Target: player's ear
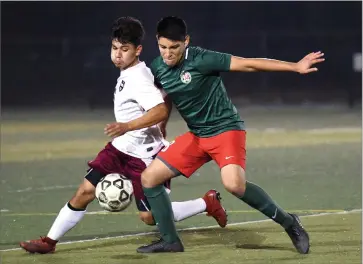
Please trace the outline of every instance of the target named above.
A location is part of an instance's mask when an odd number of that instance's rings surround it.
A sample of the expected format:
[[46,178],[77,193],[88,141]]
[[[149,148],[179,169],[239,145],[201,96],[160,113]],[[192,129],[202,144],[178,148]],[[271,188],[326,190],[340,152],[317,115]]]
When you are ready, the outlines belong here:
[[186,45],[184,46],[188,46],[190,42],[190,37],[188,34],[185,38],[184,44]]
[[142,45],[140,45],[136,47],[136,56],[140,56],[140,55],[142,51]]

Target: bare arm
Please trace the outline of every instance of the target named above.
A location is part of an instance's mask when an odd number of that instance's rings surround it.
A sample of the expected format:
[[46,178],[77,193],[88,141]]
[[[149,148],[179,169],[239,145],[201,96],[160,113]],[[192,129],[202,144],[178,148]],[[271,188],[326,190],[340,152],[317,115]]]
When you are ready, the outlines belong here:
[[167,135],[166,128],[170,115],[172,108],[172,102],[170,98],[166,95],[164,98],[165,104],[167,108],[168,111],[168,115],[166,119],[161,121],[159,124],[160,129],[165,139]]
[[128,131],[136,130],[152,126],[161,122],[162,121],[167,119],[169,115],[168,108],[166,104],[162,103],[150,109],[147,113],[142,116],[127,123],[128,127]]
[[170,96],[165,96],[164,99],[166,105],[168,110],[168,118],[167,118],[168,120],[172,109],[172,100],[168,97]]
[[261,71],[282,71],[297,72],[303,74],[314,72],[318,70],[317,68],[311,68],[311,66],[317,63],[323,62],[325,60],[323,57],[324,53],[319,52],[315,52],[307,55],[303,59],[296,63],[264,58],[245,58],[234,56],[231,57],[230,71],[250,72]]
[[117,137],[122,135],[127,132],[144,128],[149,127],[155,125],[168,118],[169,112],[168,114],[168,109],[165,103],[161,103],[150,109],[142,116],[138,118],[126,123],[116,122],[109,124],[107,124],[104,130],[105,134],[111,137]]

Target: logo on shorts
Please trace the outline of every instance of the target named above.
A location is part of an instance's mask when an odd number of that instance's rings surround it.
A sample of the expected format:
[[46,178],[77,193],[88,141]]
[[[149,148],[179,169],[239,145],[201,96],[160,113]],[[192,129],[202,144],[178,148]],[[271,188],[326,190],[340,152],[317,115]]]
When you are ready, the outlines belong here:
[[186,84],[190,83],[192,79],[191,74],[189,72],[185,72],[183,71],[180,76],[181,81]]

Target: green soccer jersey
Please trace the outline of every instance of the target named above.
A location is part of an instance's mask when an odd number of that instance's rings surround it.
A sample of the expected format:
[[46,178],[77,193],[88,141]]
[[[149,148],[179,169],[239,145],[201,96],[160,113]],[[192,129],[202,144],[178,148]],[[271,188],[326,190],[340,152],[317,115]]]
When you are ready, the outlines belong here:
[[216,135],[226,131],[235,130],[244,130],[244,123],[241,119],[235,107],[232,103],[226,92],[220,73],[221,72],[229,71],[230,67],[231,55],[207,50],[197,47],[190,47],[185,50],[184,58],[181,64],[175,67],[170,67],[165,64],[161,56],[157,57],[152,63],[150,68],[157,81],[161,84],[166,93],[172,101],[187,124],[191,132],[197,136],[202,137],[208,137]]

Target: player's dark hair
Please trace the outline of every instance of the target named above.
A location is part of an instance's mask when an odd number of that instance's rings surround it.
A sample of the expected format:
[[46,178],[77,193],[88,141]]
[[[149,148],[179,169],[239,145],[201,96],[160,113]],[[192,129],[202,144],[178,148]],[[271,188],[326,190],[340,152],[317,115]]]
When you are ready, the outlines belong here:
[[128,43],[132,44],[136,46],[140,45],[143,40],[145,32],[141,22],[137,19],[132,17],[119,17],[114,23],[112,27],[112,40],[117,39],[120,43],[124,44]]
[[184,20],[178,17],[174,16],[163,17],[158,23],[157,26],[157,36],[158,38],[162,37],[175,41],[184,41],[187,35],[187,26]]

